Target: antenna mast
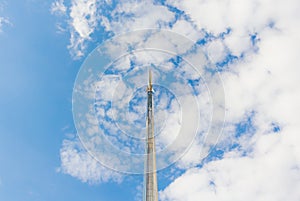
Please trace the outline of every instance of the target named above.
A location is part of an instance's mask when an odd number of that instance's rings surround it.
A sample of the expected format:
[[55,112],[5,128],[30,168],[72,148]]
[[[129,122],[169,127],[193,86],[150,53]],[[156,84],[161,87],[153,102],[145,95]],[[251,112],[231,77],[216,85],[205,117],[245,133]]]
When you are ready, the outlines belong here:
[[153,97],[152,78],[152,74],[150,68],[149,70],[149,81],[147,89],[147,131],[146,140],[145,161],[144,168],[145,166],[144,175],[144,201],[158,201],[158,189],[157,185],[156,164],[155,139],[154,134],[154,123],[153,102]]

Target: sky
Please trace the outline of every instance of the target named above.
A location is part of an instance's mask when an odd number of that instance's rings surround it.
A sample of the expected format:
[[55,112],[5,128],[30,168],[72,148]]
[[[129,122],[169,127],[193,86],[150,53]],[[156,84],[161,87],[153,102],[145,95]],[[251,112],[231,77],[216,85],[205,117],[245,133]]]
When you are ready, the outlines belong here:
[[295,201],[300,200],[300,117],[299,59],[300,45],[300,3],[296,0],[235,0],[187,1],[171,0],[151,1],[127,0],[123,1],[77,0],[0,0],[0,200],[14,201],[55,200],[89,200],[94,201],[142,200],[143,184],[143,141],[147,76],[149,65],[153,71],[156,129],[157,135],[159,201],[197,201],[201,200],[222,201],[256,200]]

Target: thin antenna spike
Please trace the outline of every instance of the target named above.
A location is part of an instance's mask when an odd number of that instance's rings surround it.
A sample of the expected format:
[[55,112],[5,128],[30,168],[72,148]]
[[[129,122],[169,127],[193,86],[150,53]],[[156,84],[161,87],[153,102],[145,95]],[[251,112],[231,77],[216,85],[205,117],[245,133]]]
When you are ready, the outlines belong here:
[[149,75],[148,82],[149,82],[148,85],[148,91],[152,91],[152,72],[150,68],[149,67],[148,77]]
[[149,69],[149,86],[153,85],[152,84],[152,72],[150,68]]

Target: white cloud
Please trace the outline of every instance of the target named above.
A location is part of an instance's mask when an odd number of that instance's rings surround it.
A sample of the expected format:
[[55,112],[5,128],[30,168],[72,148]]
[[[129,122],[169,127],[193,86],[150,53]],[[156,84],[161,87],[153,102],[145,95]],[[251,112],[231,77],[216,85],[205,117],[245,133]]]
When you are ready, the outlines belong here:
[[54,2],[53,2],[51,6],[51,9],[50,10],[52,14],[65,15],[67,10],[67,8],[64,4],[64,0],[59,0]]
[[7,25],[10,25],[11,27],[12,24],[7,17],[1,17],[0,15],[0,33],[3,32],[3,27]]
[[286,14],[295,17],[297,16],[295,12],[297,6],[296,6],[292,12],[289,11],[289,5],[297,5],[297,1],[292,0],[287,4],[284,2],[279,0],[275,1],[266,0],[262,1],[257,0],[251,1],[240,1],[236,0],[222,1],[219,0],[205,1],[200,2],[196,0],[188,1],[169,0],[168,3],[184,11],[188,14],[199,29],[203,28],[209,32],[215,35],[225,31],[230,27],[232,31],[225,41],[228,47],[234,55],[239,55],[244,52],[248,51],[251,46],[249,38],[249,34],[253,34],[257,32],[260,32],[269,24],[276,20],[277,26],[284,28],[287,22],[282,23],[283,16],[280,14]]
[[190,22],[183,19],[178,19],[171,29],[171,30],[188,38],[195,41],[202,37],[203,37],[203,33],[200,32],[195,26],[195,25]]
[[90,36],[95,30],[98,24],[97,17],[97,1],[95,0],[72,0],[72,4],[70,8],[70,21],[71,33],[70,44],[68,47],[75,58],[79,58],[79,57],[83,56],[86,46],[85,42],[91,39]]
[[162,23],[171,21],[174,17],[174,13],[170,12],[166,7],[160,5],[156,5],[150,0],[142,1],[130,0],[128,1],[120,2],[116,8],[111,14],[112,15],[112,19],[109,24],[109,26],[105,27],[107,31],[108,30],[118,34],[139,29],[159,28],[160,26],[164,26]]
[[[244,59],[230,65],[228,70],[222,73],[225,89],[227,112],[226,117],[228,128],[226,126],[219,144],[228,146],[236,141],[241,147],[226,154],[223,159],[209,162],[201,168],[190,169],[160,193],[162,200],[182,201],[207,200],[225,201],[246,200],[298,200],[300,196],[299,190],[300,184],[300,158],[298,144],[300,140],[298,135],[300,122],[298,115],[295,111],[299,111],[300,91],[298,87],[299,60],[296,56],[300,50],[299,25],[299,15],[296,11],[300,4],[295,1],[288,3],[273,0],[270,8],[270,1],[260,1],[259,4],[253,1],[243,2],[243,5],[235,4],[231,1],[215,4],[219,12],[211,12],[215,9],[209,7],[218,1],[211,1],[203,3],[176,2],[176,5],[189,13],[192,19],[198,21],[198,25],[217,33],[228,27],[233,27],[232,32],[229,37],[225,39],[225,44],[230,51],[237,55],[246,51],[255,52],[247,33],[256,32],[259,39],[257,53],[248,54]],[[238,138],[234,137],[236,130],[232,129],[232,125],[242,120],[246,114],[252,111],[256,112],[252,121],[255,130],[254,134]],[[273,133],[271,124],[275,122],[281,127],[281,132]],[[267,22],[272,19],[275,27],[269,27]],[[199,10],[208,9],[203,13],[212,14],[203,16]],[[242,15],[236,13],[240,8]],[[231,11],[235,11],[235,18]],[[243,156],[245,150],[247,155]]]
[[[75,58],[79,58],[84,55],[86,47],[86,42],[91,40],[91,34],[93,33],[102,26],[106,31],[110,31],[115,34],[119,34],[138,29],[158,28],[166,26],[164,23],[174,19],[174,13],[170,12],[166,7],[159,5],[155,5],[150,1],[136,1],[134,0],[130,1],[118,2],[116,8],[109,10],[108,6],[112,6],[110,1],[91,0],[72,0],[69,9],[64,5],[62,0],[53,3],[51,9],[52,13],[66,13],[66,9],[71,11],[67,17],[70,27],[70,43],[68,47]],[[105,12],[109,13],[106,15],[102,14]]]
[[214,63],[220,62],[224,60],[228,53],[226,50],[224,43],[220,40],[215,40],[208,44],[207,49],[207,53],[209,56],[210,60]]
[[295,133],[300,128],[295,128],[279,134],[271,134],[263,136],[258,139],[254,148],[253,155],[248,157],[236,157],[226,156],[221,160],[211,162],[207,164],[202,168],[197,168],[191,169],[177,179],[163,191],[159,194],[162,201],[173,200],[179,201],[184,200],[188,201],[209,200],[213,201],[264,200],[272,200],[276,201],[287,200],[291,200],[295,201],[299,199],[300,193],[298,190],[300,186],[300,177],[299,170],[300,164],[299,149],[295,140]]
[[96,0],[72,0],[73,3],[70,9],[71,24],[75,31],[81,38],[85,39],[89,39],[91,34],[94,30],[97,24],[96,13],[97,9],[96,4]]
[[[7,26],[11,26],[13,25],[9,18],[5,16],[2,16],[0,15],[0,32],[1,34],[3,32],[3,28]],[[0,2],[0,13],[1,15],[1,12],[5,9],[7,2],[3,1],[4,2]]]
[[104,167],[87,152],[82,146],[79,140],[77,139],[73,140],[64,140],[62,147],[60,151],[61,162],[61,166],[58,171],[72,176],[77,178],[83,182],[94,183],[109,182],[107,181],[122,182],[122,175],[114,171]]

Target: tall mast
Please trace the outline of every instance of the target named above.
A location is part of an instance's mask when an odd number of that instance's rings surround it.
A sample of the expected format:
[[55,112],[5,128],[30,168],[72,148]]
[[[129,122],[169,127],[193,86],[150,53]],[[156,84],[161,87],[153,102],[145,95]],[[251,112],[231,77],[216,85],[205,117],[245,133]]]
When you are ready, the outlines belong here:
[[144,201],[158,201],[158,189],[157,185],[156,164],[155,139],[154,136],[154,123],[153,102],[153,98],[152,77],[151,71],[149,68],[149,81],[147,89],[147,132],[146,139],[145,162],[144,167],[145,165],[144,180]]

